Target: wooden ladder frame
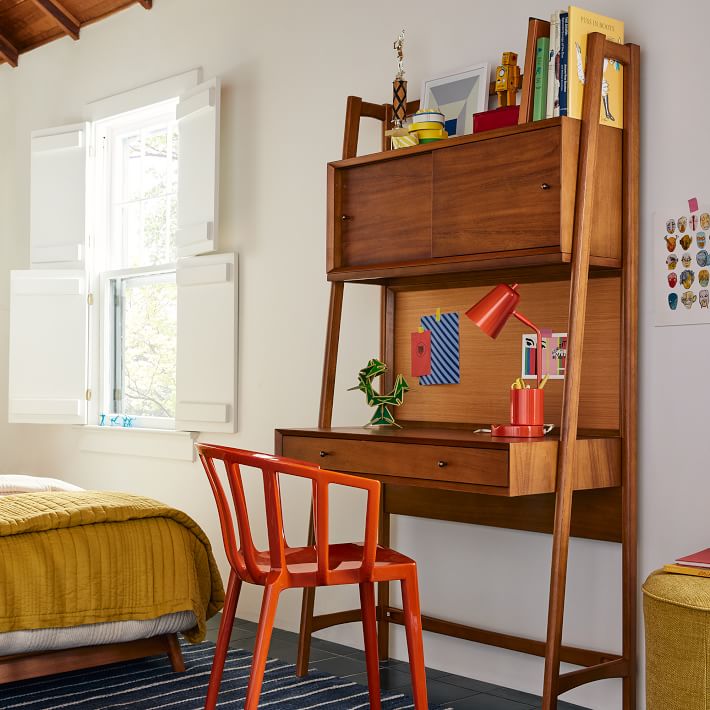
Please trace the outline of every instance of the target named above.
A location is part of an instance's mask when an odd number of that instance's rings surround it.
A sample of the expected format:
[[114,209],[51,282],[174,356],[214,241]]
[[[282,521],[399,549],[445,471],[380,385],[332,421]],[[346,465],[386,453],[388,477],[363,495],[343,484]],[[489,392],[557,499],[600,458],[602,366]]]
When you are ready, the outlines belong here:
[[[586,74],[586,86],[601,87],[604,57],[624,65],[624,124],[622,146],[622,226],[621,387],[622,491],[622,655],[604,654],[562,646],[562,640],[574,479],[574,460],[577,435],[580,385],[590,261],[590,242],[596,181],[601,179],[597,171],[601,91],[585,91],[583,100],[575,209],[568,337],[568,353],[560,429],[546,642],[542,642],[441,622],[442,632],[458,629],[460,637],[545,657],[542,710],[556,710],[558,696],[580,685],[607,678],[623,679],[623,710],[636,709],[637,619],[637,388],[638,266],[640,46],[614,44],[598,32],[588,35]],[[344,283],[336,280],[331,287],[318,427],[331,427]],[[391,121],[391,105],[365,103],[358,97],[348,97],[343,150],[343,159],[356,156],[360,117],[371,117],[383,122],[383,151],[389,147],[384,131]],[[317,625],[313,623],[315,589],[304,589],[297,674],[306,675],[311,632],[339,623],[360,619],[354,612],[342,612],[319,617]],[[378,595],[378,618],[384,623],[380,632],[380,658],[387,658],[389,645],[388,622],[397,622],[397,613],[389,608],[389,590],[381,585]],[[393,343],[385,337],[384,326],[387,312],[395,308],[391,291],[383,287],[382,312],[383,358],[391,361]],[[381,543],[389,543],[389,514],[381,516]],[[561,659],[583,666],[577,671],[560,673]],[[418,102],[409,102],[410,111],[418,108]]]

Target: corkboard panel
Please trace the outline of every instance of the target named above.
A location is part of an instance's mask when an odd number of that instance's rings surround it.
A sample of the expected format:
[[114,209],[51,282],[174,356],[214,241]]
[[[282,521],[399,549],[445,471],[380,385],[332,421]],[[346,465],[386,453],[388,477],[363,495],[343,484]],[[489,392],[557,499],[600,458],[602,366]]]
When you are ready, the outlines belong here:
[[[464,316],[465,311],[489,291],[491,286],[469,286],[460,288],[423,291],[403,291],[395,294],[395,345],[394,372],[404,374],[411,388],[396,415],[400,420],[463,423],[503,423],[509,421],[509,392],[512,381],[521,374],[522,334],[530,331],[516,319],[512,317],[496,340],[490,339]],[[590,280],[589,287],[579,417],[579,428],[619,430],[619,387],[621,282],[618,276]],[[418,329],[420,316],[434,313],[438,306],[444,312],[459,312],[461,384],[455,385],[420,386],[417,378],[411,376],[410,334]],[[569,281],[520,284],[520,312],[542,328],[549,328],[556,332],[567,332]],[[553,380],[546,385],[545,420],[549,423],[560,424],[563,381]]]

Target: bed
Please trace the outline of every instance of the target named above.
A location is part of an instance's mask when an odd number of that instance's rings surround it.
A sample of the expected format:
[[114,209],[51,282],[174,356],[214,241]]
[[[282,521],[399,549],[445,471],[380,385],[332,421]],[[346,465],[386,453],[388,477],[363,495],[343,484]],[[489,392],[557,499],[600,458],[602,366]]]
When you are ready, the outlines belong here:
[[189,642],[199,642],[205,637],[205,622],[222,607],[224,596],[221,579],[206,535],[186,514],[152,499],[125,493],[84,490],[58,480],[21,476],[0,476],[0,682],[7,682],[152,655],[167,654],[175,671],[185,670],[176,633],[181,632]]

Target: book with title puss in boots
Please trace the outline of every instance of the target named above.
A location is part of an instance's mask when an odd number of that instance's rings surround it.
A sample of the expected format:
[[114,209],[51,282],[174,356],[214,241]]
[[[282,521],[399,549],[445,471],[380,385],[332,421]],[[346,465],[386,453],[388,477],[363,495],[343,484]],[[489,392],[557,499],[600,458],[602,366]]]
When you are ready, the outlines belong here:
[[[610,40],[620,44],[624,44],[624,25],[623,21],[597,14],[571,5],[568,12],[568,76],[567,115],[576,118],[581,118],[583,93],[585,88],[585,70],[588,33],[600,32]],[[602,84],[601,88],[602,98],[600,113],[600,123],[618,128],[623,128],[623,67],[616,61],[604,58]]]

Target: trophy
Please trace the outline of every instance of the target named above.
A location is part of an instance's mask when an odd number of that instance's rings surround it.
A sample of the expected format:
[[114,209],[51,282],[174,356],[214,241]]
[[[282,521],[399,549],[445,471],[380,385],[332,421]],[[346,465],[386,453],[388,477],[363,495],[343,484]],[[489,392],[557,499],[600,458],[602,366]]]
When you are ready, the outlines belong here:
[[397,54],[398,70],[395,78],[393,82],[393,124],[394,128],[402,128],[406,115],[407,89],[407,82],[404,78],[403,55],[403,50],[405,30],[403,29],[394,43],[393,47]]
[[398,70],[393,83],[393,125],[391,129],[386,131],[385,135],[391,138],[392,149],[402,148],[415,145],[419,142],[416,134],[410,134],[404,123],[406,118],[407,96],[407,82],[404,78],[403,53],[405,30],[403,29],[394,43],[393,47],[396,53],[398,66]]

